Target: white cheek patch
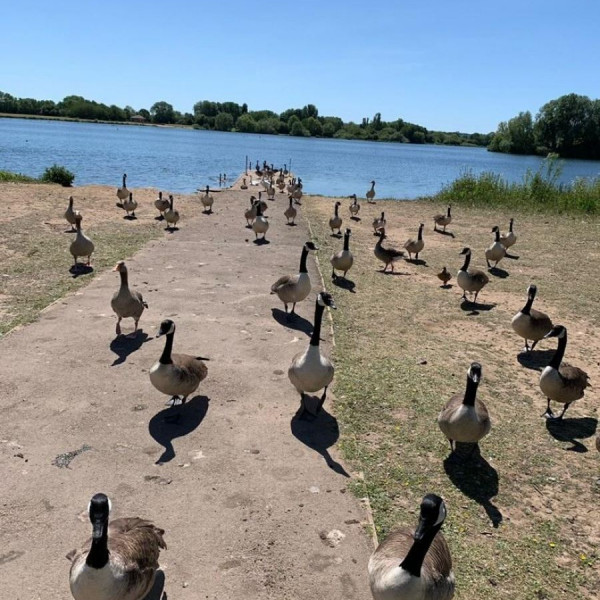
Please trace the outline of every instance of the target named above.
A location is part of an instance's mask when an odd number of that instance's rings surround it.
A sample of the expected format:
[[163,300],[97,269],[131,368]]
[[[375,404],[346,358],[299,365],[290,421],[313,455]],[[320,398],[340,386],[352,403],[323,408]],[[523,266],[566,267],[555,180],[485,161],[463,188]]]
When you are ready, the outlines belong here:
[[446,509],[444,503],[442,503],[439,508],[438,517],[436,521],[435,525],[439,525],[440,524],[445,520],[446,516]]

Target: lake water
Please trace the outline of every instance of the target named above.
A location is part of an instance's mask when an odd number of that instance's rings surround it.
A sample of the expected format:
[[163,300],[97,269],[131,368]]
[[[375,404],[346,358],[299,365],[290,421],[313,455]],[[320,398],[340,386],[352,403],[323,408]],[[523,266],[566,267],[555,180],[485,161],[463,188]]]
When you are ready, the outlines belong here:
[[[218,173],[227,173],[231,180],[244,170],[246,155],[253,164],[266,160],[279,168],[285,163],[303,178],[305,192],[333,196],[364,195],[372,178],[376,181],[377,198],[411,199],[435,193],[466,170],[476,173],[487,171],[498,173],[506,180],[520,182],[528,169],[536,171],[543,161],[539,158],[491,153],[482,148],[383,143],[204,131],[172,128],[0,118],[0,169],[38,177],[53,162],[64,166],[76,174],[74,185],[97,184],[120,185],[122,172],[128,173],[128,187],[155,187],[166,191],[189,193],[207,184],[218,187]],[[564,160],[560,181],[568,183],[577,177],[600,177],[600,161]]]

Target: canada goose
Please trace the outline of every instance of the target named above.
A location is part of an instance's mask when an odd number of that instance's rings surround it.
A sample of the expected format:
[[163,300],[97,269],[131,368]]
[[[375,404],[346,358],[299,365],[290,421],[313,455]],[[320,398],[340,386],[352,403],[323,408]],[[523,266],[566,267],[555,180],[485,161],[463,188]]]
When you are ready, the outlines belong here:
[[385,214],[386,213],[382,212],[380,217],[373,220],[372,224],[374,231],[374,235],[379,235],[378,230],[379,230],[386,227],[386,223]]
[[339,207],[342,202],[336,201],[334,205],[334,214],[329,220],[329,226],[332,231],[332,236],[334,233],[334,229],[338,229],[338,235],[341,235],[342,218],[339,215]]
[[353,218],[357,219],[357,216],[360,210],[360,205],[358,202],[356,194],[353,194],[349,197],[353,199],[353,201],[351,205],[350,203],[349,210]]
[[169,208],[165,211],[164,216],[165,220],[167,223],[167,229],[173,229],[179,220],[180,216],[178,211],[174,209],[173,204],[174,206],[174,200],[173,195],[169,195]]
[[447,212],[446,214],[437,214],[433,216],[434,224],[434,231],[439,231],[436,226],[443,226],[443,232],[446,232],[446,226],[450,224],[452,220],[451,211],[451,205],[448,205]]
[[446,541],[440,530],[446,517],[446,509],[444,501],[438,495],[428,494],[421,501],[419,521],[415,531],[407,528],[396,529],[381,543],[371,556],[368,565],[370,588],[374,600],[451,600],[454,596],[455,583],[450,551]]
[[404,257],[404,252],[390,247],[385,249],[382,245],[383,240],[387,238],[384,227],[378,230],[379,239],[374,249],[374,253],[377,259],[385,263],[383,271],[385,273],[389,265],[391,265],[391,271],[394,272],[394,262]]
[[126,211],[128,217],[135,217],[135,210],[138,205],[137,201],[133,199],[133,195],[130,191],[128,199],[127,199],[120,203],[117,203],[117,207],[118,206]]
[[262,191],[258,191],[258,198],[257,205],[259,204],[261,208],[263,215],[263,217],[268,208],[268,206],[267,202],[263,201],[262,200]]
[[118,188],[116,193],[119,200],[123,201],[129,198],[129,193],[130,193],[126,186],[126,184],[127,174],[123,174],[122,183],[122,187]]
[[474,293],[474,297],[473,301],[476,302],[478,294],[489,281],[488,275],[479,269],[469,269],[469,266],[471,258],[471,250],[465,246],[460,254],[465,256],[464,263],[457,275],[457,283],[462,290],[463,288],[463,299],[467,300],[466,292]]
[[204,207],[204,212],[208,214],[212,213],[212,207],[214,202],[214,198],[209,192],[209,186],[207,185],[205,189],[205,194],[201,197],[201,201]]
[[311,290],[311,284],[309,275],[307,269],[307,259],[309,252],[318,250],[318,248],[312,241],[307,241],[303,247],[300,260],[299,272],[295,275],[285,275],[278,279],[271,287],[271,294],[277,294],[279,298],[284,304],[286,314],[288,310],[288,304],[292,303],[291,315],[295,313],[295,307],[296,303],[303,301],[309,294]]
[[292,196],[297,204],[301,205],[300,201],[303,195],[303,186],[301,178],[298,178],[298,179],[292,191]]
[[119,272],[121,281],[120,288],[113,296],[111,300],[111,306],[118,318],[116,326],[116,334],[120,336],[121,332],[120,323],[122,319],[130,317],[134,318],[135,325],[134,332],[128,337],[135,337],[136,335],[139,320],[145,308],[148,308],[148,304],[144,301],[141,293],[137,291],[132,292],[128,285],[128,271],[124,261],[119,261],[116,265],[113,270]]
[[491,424],[486,405],[476,397],[478,386],[482,376],[482,367],[478,362],[472,362],[468,370],[466,389],[464,393],[455,394],[446,404],[438,416],[438,424],[441,430],[450,442],[451,450],[455,451],[455,442],[466,443],[477,443],[490,432]]
[[[511,324],[514,331],[520,336],[525,339],[525,349],[527,352],[532,351],[539,340],[543,339],[553,326],[551,319],[544,313],[531,308],[537,292],[537,286],[532,284],[528,288],[527,292],[528,298],[524,307],[512,319]],[[533,344],[529,348],[528,340],[532,340]]]
[[269,228],[269,224],[266,217],[263,216],[262,205],[260,199],[255,205],[257,209],[256,216],[252,224],[252,228],[255,234],[255,239],[258,239],[258,234],[263,234],[263,241],[266,241],[266,233]]
[[366,198],[368,202],[369,203],[374,203],[375,193],[375,188],[374,190],[375,185],[375,181],[374,180],[369,183],[371,183],[371,187],[366,193]]
[[321,410],[326,398],[327,389],[334,377],[334,367],[329,358],[320,351],[320,336],[323,313],[326,305],[335,310],[336,308],[332,295],[324,291],[317,295],[312,336],[307,349],[297,354],[293,359],[288,371],[288,377],[301,396],[301,404],[300,415],[307,410],[305,403],[305,392],[312,393],[324,389],[316,410],[317,414]]
[[510,220],[508,233],[500,236],[500,241],[503,246],[507,249],[514,245],[517,241],[517,237],[513,230],[513,224],[514,220],[512,217]]
[[111,504],[107,496],[101,492],[92,497],[88,506],[88,515],[93,528],[92,537],[80,550],[73,550],[66,556],[71,562],[69,581],[72,595],[75,600],[142,600],[152,589],[158,567],[158,560],[161,549],[168,549],[163,537],[164,531],[147,520],[135,517],[115,519],[109,523]]
[[412,260],[412,254],[415,253],[415,259],[418,259],[419,253],[423,250],[424,246],[423,233],[424,224],[421,223],[418,230],[418,235],[417,239],[409,238],[405,243],[403,247],[406,249],[409,254],[409,260]]
[[246,178],[243,178],[242,183],[240,186],[240,189],[244,190],[248,189],[248,186],[246,182]]
[[351,230],[347,228],[344,235],[344,241],[343,250],[331,256],[330,261],[332,265],[332,279],[336,279],[336,269],[342,271],[345,279],[347,273],[353,265],[353,256],[349,249],[349,241],[351,234]]
[[[589,375],[581,369],[562,362],[567,344],[567,329],[561,325],[555,325],[543,338],[558,337],[558,347],[550,363],[542,372],[540,379],[540,387],[547,399],[547,409],[543,416],[549,419],[561,419],[571,403],[583,397],[585,392],[585,388],[589,386]],[[555,416],[550,407],[551,400],[564,404],[563,410],[559,416]]]
[[437,273],[437,277],[442,281],[444,287],[445,286],[446,286],[453,276],[448,272],[446,267],[444,266],[441,272]]
[[68,207],[64,213],[64,217],[71,226],[71,231],[75,232],[76,228],[74,227],[75,223],[75,212],[73,209],[73,205],[74,201],[73,196],[69,196],[69,202]]
[[276,192],[272,182],[272,180],[270,180],[269,185],[266,191],[267,191],[267,195],[269,200],[274,200],[275,194]]
[[247,226],[245,227],[252,228],[252,223],[256,216],[257,208],[255,204],[255,197],[251,195],[250,199],[251,207],[245,211],[244,215],[247,222]]
[[94,250],[94,245],[91,239],[85,235],[81,227],[82,214],[78,211],[75,211],[76,234],[76,238],[70,245],[70,252],[74,258],[74,266],[77,267],[77,257],[87,257],[86,265],[90,266],[91,255]]
[[[295,219],[297,215],[297,209],[293,205],[293,198],[291,195],[289,198],[289,205],[284,212],[284,216],[286,216],[288,226],[289,225],[295,225]],[[291,224],[290,222],[291,219]]]
[[164,212],[169,208],[170,204],[168,199],[163,199],[163,195],[162,191],[159,191],[158,196],[154,203],[155,207],[160,213],[160,217],[164,219]]
[[490,261],[495,261],[494,268],[496,267],[498,263],[506,254],[506,249],[500,241],[500,234],[498,226],[493,226],[492,231],[495,235],[495,239],[492,245],[487,248],[485,252],[486,260],[488,268],[491,268]]
[[192,356],[185,354],[172,354],[173,341],[175,330],[175,323],[168,318],[161,323],[157,337],[166,336],[165,346],[162,354],[158,361],[152,367],[149,374],[152,385],[159,391],[172,397],[166,404],[172,406],[186,403],[187,397],[197,389],[201,381],[206,378],[208,370],[204,361],[208,361],[208,358]]

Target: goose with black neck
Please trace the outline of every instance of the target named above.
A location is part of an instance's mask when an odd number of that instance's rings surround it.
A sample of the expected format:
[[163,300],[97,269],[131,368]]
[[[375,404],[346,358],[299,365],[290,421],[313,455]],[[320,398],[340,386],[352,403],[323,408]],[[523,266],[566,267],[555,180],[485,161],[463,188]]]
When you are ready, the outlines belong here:
[[311,290],[311,283],[307,268],[307,259],[309,252],[318,250],[318,247],[311,241],[307,241],[304,245],[301,253],[299,271],[296,275],[289,274],[281,277],[271,286],[271,294],[276,294],[284,304],[285,312],[288,313],[288,305],[292,303],[292,308],[290,315],[295,315],[295,307],[297,303],[303,301],[309,294]]
[[[544,368],[541,375],[539,384],[542,391],[547,398],[547,408],[543,416],[548,419],[561,420],[571,404],[584,396],[585,390],[590,384],[588,374],[578,367],[562,362],[567,347],[567,328],[561,325],[555,325],[543,338],[558,337],[558,347],[549,365]],[[563,411],[556,417],[550,407],[551,401],[563,403]]]
[[[551,319],[545,313],[533,309],[532,305],[536,296],[537,290],[537,286],[531,283],[527,290],[527,301],[525,305],[512,319],[511,324],[514,331],[525,340],[525,346],[524,350],[527,352],[533,351],[538,342],[546,336],[553,326]],[[528,343],[529,339],[533,342],[530,347]]]
[[293,359],[288,371],[288,377],[297,390],[301,397],[301,404],[299,416],[303,415],[308,409],[305,401],[307,392],[313,393],[323,389],[323,393],[319,400],[315,414],[320,412],[326,399],[327,389],[334,377],[334,366],[331,360],[320,350],[320,337],[323,314],[326,307],[337,309],[332,295],[324,291],[317,295],[313,330],[309,345],[306,350],[297,354]]
[[455,583],[450,551],[447,543],[440,530],[446,517],[446,507],[442,498],[434,494],[426,494],[421,503],[419,520],[415,531],[405,528],[395,530],[382,542],[371,556],[368,565],[369,581],[373,600],[451,600],[454,596]]
[[158,567],[159,550],[168,548],[163,538],[164,530],[153,525],[150,521],[139,518],[119,518],[109,522],[109,514],[112,506],[109,499],[104,493],[98,493],[92,497],[88,506],[88,513],[92,528],[92,536],[79,551],[74,550],[66,556],[72,562],[70,571],[69,580],[72,595],[75,600],[142,600],[152,589]]

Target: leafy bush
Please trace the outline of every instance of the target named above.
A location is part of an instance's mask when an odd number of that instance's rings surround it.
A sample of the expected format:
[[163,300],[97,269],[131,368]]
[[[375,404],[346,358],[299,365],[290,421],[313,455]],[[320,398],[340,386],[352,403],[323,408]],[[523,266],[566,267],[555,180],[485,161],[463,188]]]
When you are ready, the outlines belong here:
[[40,180],[44,182],[55,183],[62,185],[64,187],[70,187],[75,177],[76,176],[65,167],[55,164],[45,170]]

